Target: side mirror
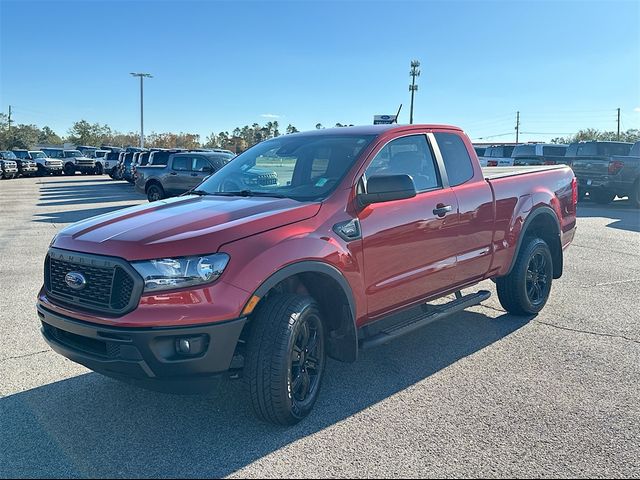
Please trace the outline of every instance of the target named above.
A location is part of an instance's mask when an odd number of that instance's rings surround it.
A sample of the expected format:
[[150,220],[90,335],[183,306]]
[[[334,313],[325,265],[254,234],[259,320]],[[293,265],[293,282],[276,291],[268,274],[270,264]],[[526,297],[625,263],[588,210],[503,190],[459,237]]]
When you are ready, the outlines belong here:
[[412,177],[403,173],[399,175],[383,175],[373,176],[367,179],[367,192],[358,196],[359,201],[363,206],[371,204],[416,197],[416,191]]
[[202,167],[202,172],[205,173],[212,173],[213,171],[213,167],[209,165],[206,165]]

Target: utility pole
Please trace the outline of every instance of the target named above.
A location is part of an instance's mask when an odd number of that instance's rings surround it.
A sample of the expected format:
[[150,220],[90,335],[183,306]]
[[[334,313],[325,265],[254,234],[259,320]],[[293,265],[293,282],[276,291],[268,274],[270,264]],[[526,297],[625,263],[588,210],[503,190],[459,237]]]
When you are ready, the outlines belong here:
[[143,114],[143,78],[153,78],[151,74],[145,73],[130,73],[132,76],[140,78],[140,120],[141,124],[140,131],[140,148],[144,148],[144,137]]
[[617,140],[620,141],[620,119],[621,109],[619,108],[617,108]]
[[8,130],[9,138],[10,138],[11,129],[11,125],[12,119],[11,121],[12,110],[11,105],[9,105],[8,110]]
[[411,93],[410,118],[410,124],[413,124],[413,117],[414,97],[415,91],[419,90],[418,89],[418,85],[415,85],[416,77],[420,76],[420,70],[417,70],[421,63],[417,60],[413,60],[411,63],[411,68],[410,75],[412,78],[412,82],[410,86],[409,85],[409,90]]
[[520,122],[519,115],[519,111],[517,111],[516,122],[515,131],[516,129],[516,145],[518,145],[519,141],[519,132]]

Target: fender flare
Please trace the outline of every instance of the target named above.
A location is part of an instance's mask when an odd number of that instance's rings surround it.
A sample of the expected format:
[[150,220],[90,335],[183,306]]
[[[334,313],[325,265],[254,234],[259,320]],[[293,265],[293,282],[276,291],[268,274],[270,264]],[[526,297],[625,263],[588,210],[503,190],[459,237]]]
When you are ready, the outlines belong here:
[[[560,249],[560,259],[559,272],[561,273],[563,268],[562,261],[562,246],[560,237],[561,233],[561,227],[556,212],[549,206],[544,205],[535,208],[526,218],[518,236],[514,253],[509,269],[505,276],[510,274],[514,267],[518,257],[527,230],[535,219],[541,215],[546,215],[552,217],[556,226],[555,234],[558,238]],[[554,272],[554,278],[558,278],[555,271]]]
[[346,361],[356,361],[358,350],[358,338],[356,322],[356,306],[352,290],[347,280],[337,268],[325,262],[313,260],[304,260],[287,265],[280,269],[268,277],[255,291],[253,295],[263,298],[269,291],[279,283],[287,278],[298,274],[307,273],[319,273],[327,276],[336,281],[344,293],[347,300],[351,319],[348,329],[340,343],[337,347],[345,355],[339,355],[339,360]]

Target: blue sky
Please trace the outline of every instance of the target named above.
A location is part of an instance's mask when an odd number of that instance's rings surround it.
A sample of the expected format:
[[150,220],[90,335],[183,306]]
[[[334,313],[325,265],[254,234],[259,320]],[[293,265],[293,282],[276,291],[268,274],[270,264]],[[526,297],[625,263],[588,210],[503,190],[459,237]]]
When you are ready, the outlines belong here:
[[616,108],[622,108],[622,128],[640,128],[640,1],[500,2],[300,1],[296,2],[108,1],[43,2],[0,0],[0,107],[5,114],[11,104],[16,122],[50,126],[63,135],[75,120],[105,123],[122,132],[139,130],[139,86],[128,72],[143,71],[155,75],[145,83],[145,133],[168,131],[207,133],[277,119],[284,130],[288,122],[305,131],[319,122],[330,127],[336,123],[371,124],[373,114],[394,113],[402,102],[401,123],[409,123],[409,62],[418,58],[422,63],[414,114],[416,123],[448,123],[461,126],[474,138],[489,141],[514,140],[515,111],[521,111],[521,127],[523,140],[543,140],[589,127],[611,130],[616,128]]

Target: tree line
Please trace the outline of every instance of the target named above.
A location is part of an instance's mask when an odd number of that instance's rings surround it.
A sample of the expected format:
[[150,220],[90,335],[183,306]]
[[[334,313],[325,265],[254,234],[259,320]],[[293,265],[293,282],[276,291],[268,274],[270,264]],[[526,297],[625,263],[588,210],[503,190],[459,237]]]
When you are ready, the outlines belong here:
[[[7,114],[0,114],[0,149],[23,148],[33,148],[37,145],[60,145],[66,142],[78,145],[110,145],[123,147],[139,145],[139,134],[133,132],[123,133],[113,129],[105,124],[93,123],[83,120],[75,122],[65,136],[60,136],[48,126],[41,127],[31,124],[9,124]],[[230,131],[213,132],[202,140],[199,134],[180,132],[151,133],[145,136],[145,146],[160,148],[225,148],[240,153],[253,145],[267,139],[276,137],[282,134],[291,134],[299,131],[294,125],[288,124],[282,133],[278,121],[270,121],[262,125],[256,123],[235,128]],[[551,140],[552,143],[561,143],[566,144],[578,141],[595,140],[618,140],[617,132],[588,128],[568,137],[558,137]],[[620,133],[619,141],[634,142],[640,140],[640,129],[630,129]],[[334,127],[347,127],[351,124],[336,123]],[[317,123],[316,129],[324,128],[323,124]]]
[[581,130],[574,135],[566,137],[558,137],[551,140],[551,143],[568,144],[581,141],[597,140],[600,141],[610,141],[635,142],[640,141],[640,129],[629,129],[625,131],[621,131],[619,137],[616,131],[601,131],[591,128],[587,129]]
[[[65,143],[94,146],[107,145],[124,147],[139,145],[139,134],[133,132],[123,133],[113,129],[106,124],[90,123],[84,119],[74,123],[65,136],[60,136],[49,127],[45,126],[41,128],[32,124],[15,124],[9,125],[7,114],[0,114],[0,149],[8,149],[15,148],[24,149],[33,148],[37,145],[61,145]],[[168,132],[160,133],[153,132],[145,137],[145,146],[151,148],[222,148],[240,152],[261,141],[281,135],[280,126],[277,121],[270,121],[262,125],[256,123],[235,128],[231,131],[213,132],[202,140],[199,134],[181,132],[177,133]],[[289,134],[299,132],[294,125],[288,124],[283,133]],[[336,127],[349,126],[337,122]],[[315,128],[325,128],[319,123]]]

